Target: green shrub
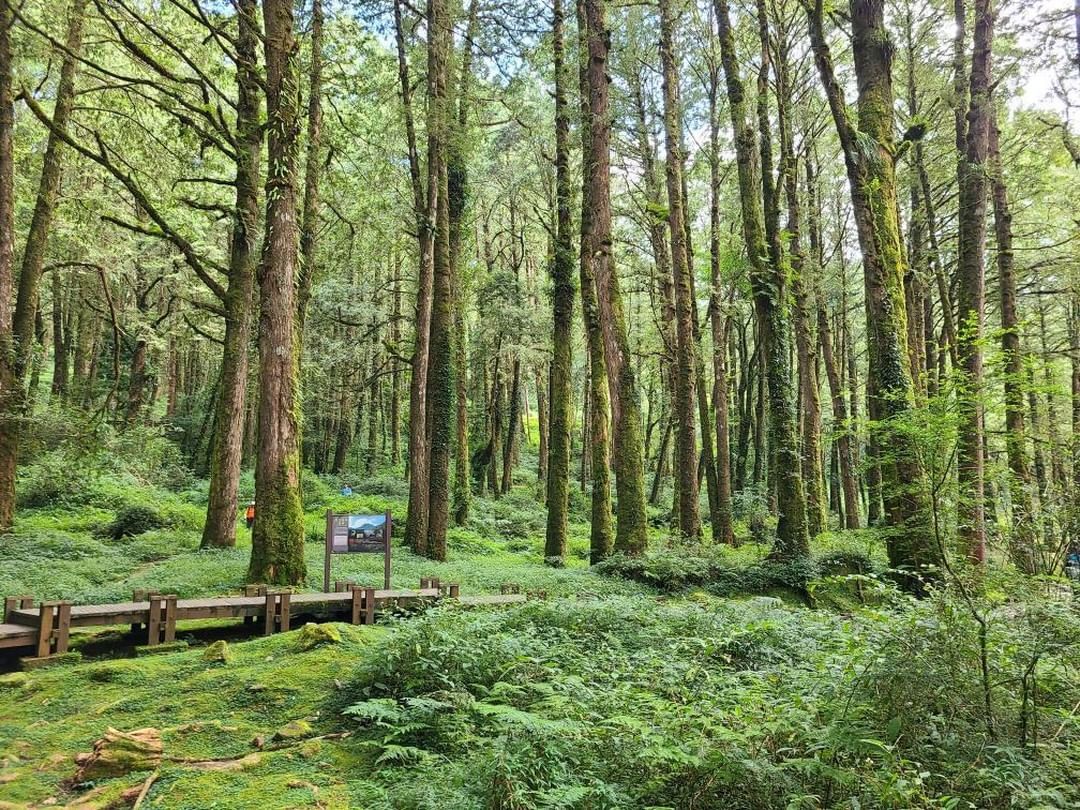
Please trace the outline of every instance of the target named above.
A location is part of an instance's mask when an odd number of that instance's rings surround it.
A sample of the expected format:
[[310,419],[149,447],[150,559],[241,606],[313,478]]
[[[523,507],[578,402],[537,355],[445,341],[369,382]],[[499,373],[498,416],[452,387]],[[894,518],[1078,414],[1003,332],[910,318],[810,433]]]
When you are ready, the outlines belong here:
[[105,534],[114,539],[118,539],[140,535],[152,530],[165,527],[167,522],[163,515],[156,509],[150,506],[142,504],[133,504],[122,509],[105,529]]

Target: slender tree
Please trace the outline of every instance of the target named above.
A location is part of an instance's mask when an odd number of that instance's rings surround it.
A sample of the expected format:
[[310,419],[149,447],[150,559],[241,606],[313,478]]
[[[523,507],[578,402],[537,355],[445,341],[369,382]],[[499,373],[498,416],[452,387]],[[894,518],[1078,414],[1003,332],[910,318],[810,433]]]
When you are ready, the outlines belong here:
[[567,98],[567,75],[564,40],[564,16],[562,0],[553,0],[552,41],[554,64],[556,203],[556,225],[551,270],[552,279],[553,327],[548,440],[548,460],[546,490],[547,512],[545,557],[562,559],[566,555],[572,411],[572,325],[574,295],[574,260],[571,215],[571,191],[569,161],[570,141],[570,119]]
[[676,471],[679,478],[678,530],[683,537],[696,538],[700,532],[695,402],[696,344],[693,326],[694,319],[691,274],[687,249],[683,188],[683,167],[681,123],[679,104],[678,72],[674,47],[674,29],[676,23],[671,0],[660,0],[660,52],[662,65],[664,120],[667,155],[665,164],[668,198],[668,212],[675,305],[676,361],[675,378]]
[[590,211],[583,253],[590,255],[607,366],[609,391],[614,429],[613,465],[616,479],[617,509],[615,549],[628,554],[643,554],[647,541],[647,521],[644,484],[643,444],[641,431],[640,398],[630,352],[623,301],[612,250],[610,184],[610,150],[611,128],[607,66],[611,38],[605,22],[605,0],[585,0],[588,52],[585,70],[589,97],[588,147],[584,157],[585,194],[582,206]]

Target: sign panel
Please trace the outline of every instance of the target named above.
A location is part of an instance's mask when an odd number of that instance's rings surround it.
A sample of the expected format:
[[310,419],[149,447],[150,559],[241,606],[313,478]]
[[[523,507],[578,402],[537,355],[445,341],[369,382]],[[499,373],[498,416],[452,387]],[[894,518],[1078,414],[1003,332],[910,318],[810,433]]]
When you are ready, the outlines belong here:
[[383,553],[385,558],[384,575],[384,586],[388,589],[390,582],[391,536],[392,524],[390,512],[381,515],[361,514],[336,514],[327,510],[326,549],[324,568],[324,590],[329,592],[330,574],[330,560],[332,554],[365,553]]

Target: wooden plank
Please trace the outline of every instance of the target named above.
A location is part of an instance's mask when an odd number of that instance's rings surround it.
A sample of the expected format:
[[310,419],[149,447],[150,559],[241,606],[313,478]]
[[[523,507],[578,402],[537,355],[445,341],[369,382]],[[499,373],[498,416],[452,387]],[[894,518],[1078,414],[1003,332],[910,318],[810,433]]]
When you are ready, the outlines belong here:
[[35,645],[37,634],[37,629],[25,625],[6,623],[0,623],[0,648],[31,647]]
[[56,602],[42,602],[39,611],[40,618],[38,628],[36,654],[39,658],[47,657],[51,651],[53,625],[54,623],[54,610],[57,604]]

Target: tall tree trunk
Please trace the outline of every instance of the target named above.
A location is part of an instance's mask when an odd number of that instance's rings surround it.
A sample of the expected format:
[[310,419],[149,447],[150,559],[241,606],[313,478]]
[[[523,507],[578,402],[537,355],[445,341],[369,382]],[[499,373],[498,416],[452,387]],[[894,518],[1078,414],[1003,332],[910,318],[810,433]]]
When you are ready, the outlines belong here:
[[14,117],[12,85],[12,59],[10,39],[13,17],[10,6],[5,3],[0,8],[0,533],[6,532],[14,525],[16,473],[21,385],[15,372],[11,306],[13,282],[14,233],[14,166],[13,143]]
[[230,243],[228,287],[224,296],[225,329],[220,378],[220,393],[216,405],[215,426],[210,453],[210,480],[206,519],[201,540],[201,547],[234,546],[238,506],[239,482],[242,464],[249,365],[259,214],[259,184],[263,136],[260,122],[261,90],[257,64],[258,43],[260,35],[256,0],[240,0],[238,13],[236,80],[237,84],[235,196]]
[[553,44],[554,70],[556,202],[556,228],[551,269],[552,280],[553,338],[550,372],[550,395],[546,492],[547,510],[545,558],[563,560],[566,554],[568,525],[568,508],[572,415],[572,327],[574,296],[574,255],[571,217],[570,152],[570,125],[563,27],[564,15],[562,0],[553,0]]
[[1039,570],[1036,553],[1037,519],[1032,491],[1032,476],[1026,445],[1024,386],[1024,355],[1022,346],[1013,248],[1012,215],[1000,157],[997,123],[991,111],[987,153],[993,207],[1002,330],[1001,341],[1004,369],[1005,441],[1010,480],[1009,490],[1012,509],[1011,530],[1009,534],[1010,555],[1017,566],[1026,573],[1033,574]]
[[249,581],[282,584],[300,584],[305,577],[303,510],[300,489],[299,403],[296,398],[299,356],[297,343],[295,285],[297,267],[296,154],[299,137],[297,47],[292,6],[290,0],[263,0],[267,111],[268,155],[266,224],[262,260],[258,271],[260,294],[259,349],[260,368],[259,437],[255,479],[256,514],[252,534],[252,551],[248,574]]
[[727,0],[715,0],[719,39],[735,141],[744,245],[751,265],[751,278],[762,358],[768,390],[768,425],[771,483],[775,486],[779,516],[773,554],[781,559],[804,556],[809,550],[806,517],[806,507],[795,422],[795,402],[790,355],[790,331],[783,268],[776,264],[775,250],[766,245],[765,213],[757,190],[762,188],[763,176],[758,163],[757,137],[747,115],[743,84],[739,74]]
[[588,60],[585,69],[589,99],[588,148],[584,157],[586,190],[582,205],[590,211],[585,241],[593,270],[607,366],[614,439],[613,460],[617,494],[616,550],[633,555],[644,553],[647,541],[647,525],[640,417],[640,400],[631,359],[622,296],[612,250],[610,184],[610,149],[611,129],[607,67],[610,39],[605,20],[605,0],[584,0],[587,25]]
[[987,201],[986,172],[990,111],[991,46],[993,31],[993,17],[989,0],[975,0],[975,17],[969,93],[970,105],[967,111],[963,153],[958,165],[959,176],[958,247],[957,261],[959,333],[957,351],[961,374],[958,383],[958,533],[970,559],[981,564],[986,560],[986,540],[982,411],[982,340],[985,299],[984,269]]
[[858,80],[857,129],[853,122],[834,72],[831,54],[823,32],[823,0],[807,8],[812,50],[843,151],[858,236],[863,256],[869,371],[867,384],[877,448],[888,446],[890,452],[870,461],[880,463],[885,511],[889,530],[887,542],[891,567],[911,572],[904,585],[916,591],[921,587],[916,574],[925,567],[940,564],[943,551],[930,529],[927,481],[911,431],[903,424],[915,406],[906,337],[907,333],[903,283],[905,273],[896,182],[892,76],[891,71],[892,46],[884,22],[884,3],[880,0],[850,0],[855,69]]
[[675,22],[670,0],[660,0],[660,51],[662,64],[664,121],[667,157],[665,163],[668,198],[668,211],[675,304],[676,361],[675,376],[676,473],[679,478],[678,532],[684,537],[696,539],[700,533],[699,499],[698,492],[695,401],[696,347],[693,331],[693,302],[687,247],[682,183],[681,124],[677,68],[674,50],[674,32]]
[[[603,28],[603,9],[595,7],[600,0],[576,0],[580,45],[579,75],[583,160],[590,168],[582,173],[582,198],[579,261],[582,306],[589,356],[589,415],[592,491],[590,545],[590,559],[595,563],[609,555],[614,547],[609,458],[610,392],[616,383],[609,382],[609,375],[615,375],[614,367],[610,367],[602,320],[603,314],[598,299],[597,264],[601,257],[596,252],[594,220],[598,212],[593,207],[591,198],[594,193],[592,174],[597,170],[593,129],[598,117],[593,92],[593,83],[607,80],[603,73],[607,50],[607,33]],[[598,93],[602,108],[606,111],[606,93]],[[597,58],[601,75],[594,77]],[[595,58],[592,54],[594,47],[599,51]]]
[[729,397],[729,384],[727,364],[729,321],[722,307],[721,246],[720,221],[721,167],[719,148],[719,66],[713,65],[710,70],[709,103],[710,136],[709,147],[710,185],[710,281],[709,311],[713,350],[713,368],[714,378],[713,397],[715,414],[717,499],[716,516],[713,525],[713,540],[725,544],[732,544],[734,540],[732,521],[732,478],[730,458]]
[[427,378],[428,511],[428,537],[421,551],[435,560],[445,560],[450,490],[449,469],[454,402],[452,371],[453,281],[450,252],[450,211],[447,156],[449,129],[449,98],[448,77],[452,29],[451,13],[446,0],[428,0],[429,53],[428,70],[428,172],[429,198],[434,204],[428,215],[434,227],[432,300]]
[[51,388],[51,395],[61,401],[67,398],[68,376],[68,348],[70,340],[70,334],[65,330],[63,298],[63,287],[59,268],[53,268],[51,281],[52,303],[52,316],[54,359],[53,374]]
[[[434,218],[439,183],[431,180],[432,172],[438,168],[429,161],[428,187],[425,194],[419,159],[411,101],[411,81],[409,75],[402,16],[402,0],[395,0],[394,7],[396,49],[398,57],[400,90],[406,126],[408,153],[419,253],[419,264],[414,325],[414,345],[411,363],[408,456],[409,496],[405,540],[415,553],[426,554],[428,534],[428,507],[429,459],[427,435],[427,385],[434,271],[432,257],[435,226]],[[429,83],[435,79],[429,66]]]
[[462,222],[468,198],[468,178],[465,148],[469,130],[468,115],[470,107],[469,91],[474,42],[478,16],[476,0],[470,0],[467,26],[464,39],[457,93],[457,114],[454,131],[448,146],[449,242],[449,258],[453,298],[453,331],[452,340],[456,431],[455,442],[453,496],[453,516],[455,524],[462,525],[467,521],[471,496],[469,461],[470,457],[468,425],[468,352],[465,328],[465,296],[464,281],[460,266],[462,235]]
[[521,383],[521,365],[519,357],[515,356],[512,367],[511,385],[509,391],[507,421],[506,440],[503,446],[501,492],[506,495],[511,491],[513,484],[513,468],[515,461],[519,439],[520,429]]
[[10,30],[14,23],[13,16],[6,6],[0,25],[4,28],[0,59],[0,160],[0,193],[0,273],[0,297],[6,297],[0,309],[3,325],[0,329],[0,352],[4,357],[0,371],[0,449],[0,532],[10,527],[14,518],[14,490],[19,435],[28,405],[24,391],[24,381],[33,351],[41,275],[60,182],[63,142],[56,130],[65,132],[74,102],[78,55],[81,50],[85,0],[73,0],[69,13],[65,44],[52,121],[42,165],[37,194],[22,260],[14,311],[9,311],[9,302],[14,281],[12,266],[14,232],[13,163],[12,143],[14,123],[10,47]]
[[302,220],[300,230],[300,248],[301,264],[296,293],[297,305],[297,341],[301,354],[308,307],[311,296],[316,268],[320,204],[319,190],[321,169],[322,123],[322,109],[321,105],[323,57],[322,53],[324,16],[321,0],[312,0],[311,59],[308,87],[307,138]]

